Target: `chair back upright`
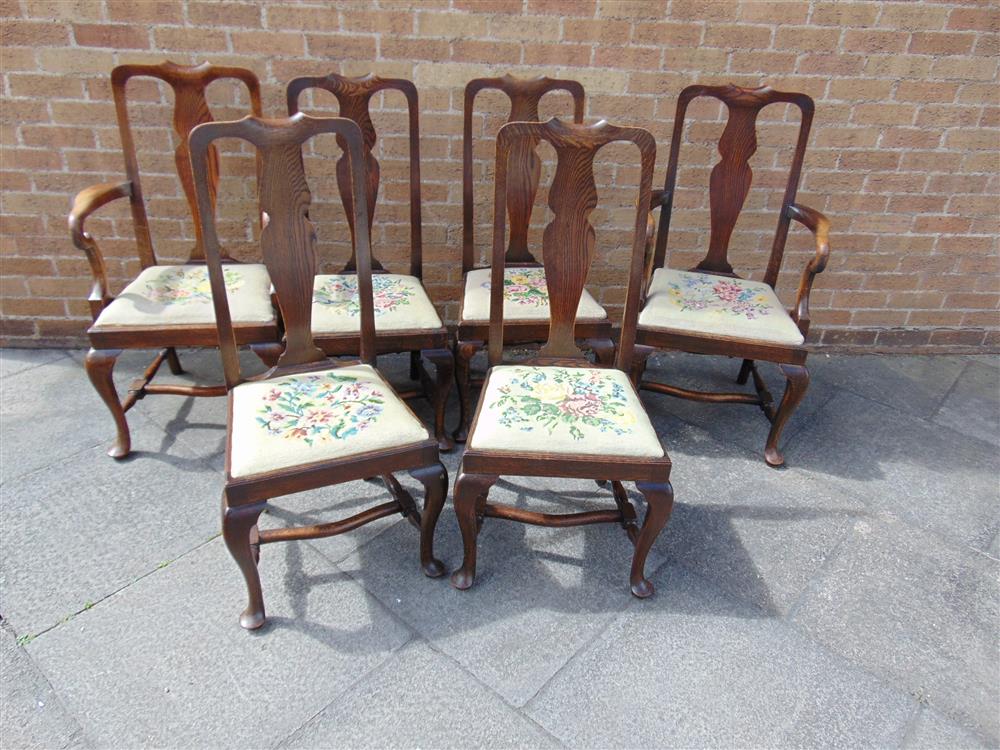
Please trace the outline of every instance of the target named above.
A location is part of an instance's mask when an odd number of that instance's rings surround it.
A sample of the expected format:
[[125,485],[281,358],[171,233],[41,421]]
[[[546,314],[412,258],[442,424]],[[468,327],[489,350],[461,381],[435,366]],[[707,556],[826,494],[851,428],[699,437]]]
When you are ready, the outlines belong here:
[[191,159],[226,382],[230,389],[242,380],[227,297],[210,190],[210,150],[219,138],[241,138],[256,147],[261,166],[260,195],[261,227],[260,239],[263,261],[269,273],[285,327],[285,350],[268,376],[313,369],[315,363],[329,364],[324,353],[315,345],[311,330],[313,287],[316,270],[316,230],[308,215],[312,196],[307,185],[302,154],[303,144],[317,134],[334,134],[348,157],[347,165],[355,225],[358,289],[360,305],[360,361],[375,365],[375,333],[371,270],[371,252],[367,213],[367,178],[362,131],[354,121],[346,118],[311,118],[301,113],[286,119],[262,119],[250,116],[237,121],[205,123],[195,128],[190,135]]
[[621,339],[614,366],[628,373],[631,363],[644,269],[648,207],[656,150],[653,136],[643,128],[615,126],[603,121],[594,125],[566,124],[554,118],[545,123],[512,121],[501,128],[497,140],[495,175],[494,222],[490,299],[489,364],[501,363],[503,348],[503,289],[506,223],[510,154],[518,147],[543,140],[553,145],[557,159],[555,174],[548,193],[553,219],[544,230],[542,246],[550,309],[549,335],[536,361],[585,360],[585,355],[575,344],[576,313],[594,255],[595,231],[588,219],[598,200],[594,176],[594,157],[602,147],[613,142],[632,142],[639,151],[640,175],[625,307],[622,320]]
[[806,94],[776,91],[768,87],[749,89],[730,84],[725,86],[688,85],[680,94],[675,116],[653,263],[654,268],[664,267],[672,204],[678,168],[678,159],[688,105],[697,97],[712,97],[724,103],[728,111],[728,118],[717,148],[721,158],[712,170],[710,177],[710,236],[708,254],[693,270],[725,275],[735,275],[727,257],[730,238],[752,183],[752,170],[748,161],[757,149],[756,125],[758,114],[766,106],[777,103],[792,104],[800,109],[800,126],[764,282],[774,287],[777,281],[791,218],[789,207],[794,203],[814,111],[814,101]]
[[[562,90],[569,93],[573,100],[573,121],[578,124],[583,122],[585,95],[583,86],[578,81],[543,77],[521,79],[508,75],[502,77],[473,79],[466,85],[464,97],[463,130],[463,274],[475,267],[474,232],[473,163],[472,120],[476,95],[482,90],[499,90],[509,98],[511,106],[506,122],[519,121],[539,122],[539,102],[546,93]],[[507,201],[510,226],[509,242],[504,261],[510,264],[538,264],[528,248],[527,238],[531,215],[539,183],[541,163],[535,151],[537,142],[523,141],[511,153],[507,179],[510,187]]]
[[[206,99],[206,90],[212,82],[222,79],[234,79],[244,84],[249,94],[251,113],[259,118],[262,112],[259,80],[252,71],[238,67],[218,66],[205,63],[195,66],[186,66],[167,61],[159,64],[128,64],[115,67],[110,77],[127,177],[131,184],[130,204],[140,263],[143,268],[157,264],[143,198],[135,143],[130,123],[126,84],[133,78],[153,78],[164,82],[172,88],[174,95],[172,126],[178,141],[174,156],[177,173],[195,226],[195,244],[190,253],[189,262],[204,261],[204,240],[197,216],[198,207],[189,151],[188,137],[194,126],[214,120]],[[210,200],[207,207],[214,213],[219,179],[219,153],[213,148],[208,156],[206,183]]]
[[[286,100],[289,117],[300,111],[299,99],[303,91],[314,88],[325,90],[337,97],[339,108],[339,116],[353,120],[361,128],[367,172],[366,193],[368,210],[367,219],[369,235],[372,229],[380,181],[380,164],[372,152],[378,136],[370,114],[370,101],[373,95],[383,90],[397,90],[406,97],[408,110],[410,221],[411,230],[409,275],[422,279],[422,243],[421,188],[419,142],[419,106],[417,89],[410,80],[383,78],[373,74],[359,77],[348,77],[333,73],[324,77],[298,77],[289,82],[286,91]],[[356,241],[351,191],[349,187],[351,179],[346,150],[335,168],[345,211],[352,236],[352,244]],[[355,271],[357,266],[356,255],[354,251],[341,272],[348,273]],[[372,256],[372,268],[377,271],[385,270],[378,259]]]

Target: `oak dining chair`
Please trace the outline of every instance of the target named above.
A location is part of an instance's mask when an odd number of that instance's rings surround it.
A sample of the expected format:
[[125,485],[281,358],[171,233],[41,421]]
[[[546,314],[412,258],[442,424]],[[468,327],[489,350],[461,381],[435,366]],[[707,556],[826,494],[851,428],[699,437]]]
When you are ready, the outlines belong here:
[[[764,451],[765,461],[775,468],[785,463],[778,444],[784,427],[804,396],[809,383],[806,342],[810,321],[809,297],[816,275],[824,270],[829,256],[829,221],[821,212],[795,202],[814,109],[813,99],[804,94],[777,91],[766,87],[750,89],[733,86],[694,86],[683,89],[677,104],[664,189],[652,192],[651,210],[660,212],[652,270],[638,322],[634,376],[645,390],[704,402],[758,405],[771,424]],[[769,260],[761,282],[738,277],[728,259],[730,239],[751,185],[752,173],[749,161],[757,148],[757,116],[763,108],[773,104],[794,105],[800,112],[797,140],[780,206]],[[698,97],[711,97],[725,104],[729,113],[718,147],[720,159],[711,172],[709,182],[710,218],[709,248],[705,257],[689,271],[666,267],[666,253],[678,171],[679,153],[688,105]],[[722,393],[687,389],[643,377],[647,358],[657,349],[742,358],[737,384],[743,385],[751,377],[755,392]],[[813,233],[815,252],[801,273],[792,310],[787,312],[775,293],[790,225],[794,220]],[[756,362],[775,362],[787,381],[783,397],[776,409]]]
[[[368,214],[366,159],[362,130],[348,118],[313,118],[299,114],[284,120],[266,120],[250,117],[234,122],[206,123],[195,128],[190,135],[191,159],[229,403],[222,523],[224,542],[242,572],[248,591],[248,604],[239,621],[245,629],[259,628],[266,620],[258,566],[261,546],[274,542],[320,538],[347,532],[377,519],[400,513],[420,529],[420,562],[427,576],[441,576],[445,570],[432,554],[432,531],[447,491],[447,472],[439,460],[437,442],[375,367],[376,341]],[[238,138],[256,147],[260,160],[261,251],[284,322],[284,348],[275,366],[261,376],[247,379],[241,375],[236,334],[212,208],[212,150],[217,139]],[[359,316],[359,359],[350,363],[331,361],[315,342],[311,325],[316,258],[316,229],[308,217],[311,200],[302,154],[303,143],[320,134],[333,134],[348,157],[340,169],[340,188],[351,193]],[[283,495],[375,476],[382,477],[393,499],[342,520],[304,527],[258,530],[257,521],[269,500]],[[423,517],[393,474],[406,470],[426,488]]]
[[[165,360],[173,374],[183,373],[176,347],[215,347],[217,335],[205,263],[204,238],[196,220],[194,244],[184,264],[159,264],[155,253],[141,183],[137,151],[129,117],[127,83],[138,78],[150,78],[166,83],[174,93],[172,126],[178,144],[174,155],[177,175],[192,217],[196,218],[196,200],[188,149],[188,134],[195,126],[212,120],[205,89],[216,80],[233,79],[246,87],[252,114],[261,115],[260,87],[256,76],[247,69],[209,65],[185,66],[169,62],[147,65],[121,65],[112,70],[111,81],[127,181],[116,184],[97,184],[76,195],[68,221],[73,244],[87,256],[94,281],[88,301],[94,322],[87,332],[91,347],[85,358],[86,373],[114,418],[117,434],[109,455],[121,459],[131,452],[131,437],[125,414],[137,401],[148,395],[224,396],[224,385],[203,386],[150,383]],[[239,344],[249,345],[266,361],[274,360],[280,328],[269,295],[270,280],[262,264],[238,264],[225,253],[227,287],[232,298],[233,324]],[[100,207],[122,198],[128,199],[141,272],[116,295],[109,286],[106,259],[95,239],[86,231],[86,222]],[[112,379],[116,361],[124,349],[160,349],[141,377],[132,383],[123,402]],[[205,179],[209,200],[205,208],[214,211],[219,175],[219,157],[214,147],[207,156]]]
[[[299,112],[301,94],[311,89],[322,89],[334,95],[339,103],[339,115],[353,120],[361,127],[367,170],[367,224],[371,235],[378,201],[380,182],[380,164],[373,152],[377,136],[369,108],[371,98],[380,92],[397,90],[406,98],[408,112],[408,135],[410,234],[410,260],[407,274],[390,273],[373,255],[376,338],[378,354],[410,352],[410,376],[420,387],[402,396],[425,395],[434,410],[435,433],[441,450],[450,450],[455,446],[445,424],[445,409],[454,378],[454,364],[450,336],[423,284],[423,267],[418,92],[412,81],[375,76],[351,77],[332,74],[323,77],[298,77],[289,83],[285,92],[289,116]],[[331,355],[357,353],[360,316],[357,294],[356,261],[353,255],[337,274],[317,274],[313,302],[313,333],[318,346]],[[352,238],[356,235],[350,191],[342,189],[348,184],[349,173],[346,153],[337,164],[337,178]],[[433,364],[435,372],[433,379],[423,366],[423,359]]]
[[[550,92],[567,92],[572,98],[574,123],[582,123],[585,103],[585,90],[578,81],[543,77],[524,79],[506,75],[501,77],[473,79],[465,87],[463,114],[463,246],[462,254],[463,292],[455,347],[456,377],[460,400],[460,424],[455,436],[458,441],[465,441],[472,418],[472,386],[482,380],[472,373],[472,359],[486,344],[489,332],[491,268],[479,266],[475,251],[474,220],[473,118],[476,96],[484,91],[495,90],[503,93],[511,102],[506,121],[538,121],[540,100]],[[504,256],[505,342],[510,345],[538,344],[544,341],[548,332],[549,304],[545,270],[528,247],[529,226],[540,180],[541,164],[533,143],[526,141],[513,147],[508,168],[509,243]],[[581,297],[575,333],[577,339],[585,339],[601,360],[610,364],[614,353],[611,323],[604,309],[585,288]]]
[[[622,524],[634,546],[629,587],[640,599],[653,594],[653,585],[644,575],[646,555],[672,512],[673,492],[669,479],[671,464],[629,377],[647,245],[647,204],[655,160],[655,142],[647,130],[601,123],[590,126],[563,123],[554,118],[546,123],[513,122],[501,127],[497,140],[490,301],[488,370],[455,486],[454,500],[464,545],[464,563],[450,578],[456,589],[472,587],[476,572],[478,535],[485,518],[498,518],[536,525],[563,527],[607,522]],[[594,157],[605,145],[616,142],[634,143],[639,156],[640,180],[621,334],[613,367],[594,366],[577,345],[576,319],[580,300],[595,251],[595,229],[587,219],[599,201],[594,181]],[[533,146],[544,140],[555,149],[557,163],[547,202],[554,216],[543,232],[542,251],[551,311],[547,337],[537,355],[516,364],[503,364],[507,315],[502,292],[504,266],[510,154]],[[501,475],[568,477],[609,481],[617,508],[555,515],[487,502],[489,489]],[[634,481],[649,507],[640,528],[622,481]]]

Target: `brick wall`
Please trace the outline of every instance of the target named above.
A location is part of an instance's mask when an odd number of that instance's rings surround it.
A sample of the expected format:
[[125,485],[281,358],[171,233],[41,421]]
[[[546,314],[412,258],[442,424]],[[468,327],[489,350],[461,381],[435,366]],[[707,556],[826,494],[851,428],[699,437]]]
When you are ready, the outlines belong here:
[[[495,74],[556,75],[580,79],[588,90],[587,116],[651,129],[660,147],[655,182],[662,183],[676,94],[688,83],[733,83],[804,91],[816,99],[817,109],[799,200],[827,212],[833,222],[833,254],[813,293],[814,345],[941,351],[998,346],[998,125],[998,4],[987,2],[729,2],[721,0],[430,0],[269,4],[156,0],[2,0],[2,341],[11,345],[79,344],[88,322],[89,267],[67,238],[66,215],[73,193],[91,183],[123,179],[108,73],[118,62],[206,61],[249,67],[263,80],[266,114],[282,115],[284,83],[295,75],[369,72],[412,78],[420,89],[426,278],[441,311],[453,323],[457,310],[461,224],[461,89],[469,78]],[[134,118],[157,253],[165,262],[181,260],[194,235],[173,170],[168,90],[139,84]],[[756,181],[732,242],[734,265],[758,279],[763,271],[795,128],[791,112],[766,112],[753,165]],[[694,263],[707,245],[707,178],[721,126],[719,107],[696,107],[684,142],[669,264],[684,268]],[[637,178],[633,155],[625,148],[609,153],[598,170],[601,209],[594,214],[600,253],[590,280],[599,299],[616,311],[623,300],[621,260],[627,252],[630,207]],[[408,242],[404,103],[390,94],[375,103],[383,184],[374,237],[382,261],[400,268]],[[220,232],[239,257],[253,257],[252,157],[235,147],[225,155]],[[342,214],[331,177],[336,146],[318,143],[308,157],[325,268],[347,252]],[[126,207],[109,206],[91,220],[90,229],[106,253],[114,290],[138,269]],[[499,96],[484,95],[476,129],[478,246],[486,252],[492,172],[489,137],[505,107]],[[778,293],[788,302],[811,248],[808,232],[793,229]],[[217,117],[239,116],[247,104],[223,85],[211,101]],[[554,96],[542,116],[569,111],[566,101]],[[306,111],[334,112],[328,100],[306,100]]]

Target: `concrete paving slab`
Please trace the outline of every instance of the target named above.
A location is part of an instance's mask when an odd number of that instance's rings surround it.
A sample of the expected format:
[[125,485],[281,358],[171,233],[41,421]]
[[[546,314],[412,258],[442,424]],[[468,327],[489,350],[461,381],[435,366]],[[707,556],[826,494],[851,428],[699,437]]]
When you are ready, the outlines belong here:
[[915,706],[913,699],[832,654],[779,620],[762,616],[754,606],[729,599],[710,583],[680,567],[667,565],[655,576],[658,593],[654,607],[634,607],[620,617],[549,682],[527,707],[527,713],[569,747],[633,748],[644,747],[898,747]]
[[292,543],[265,548],[261,569],[269,622],[260,632],[246,633],[236,621],[246,599],[242,578],[220,539],[215,540],[31,642],[27,649],[98,747],[271,747],[347,692],[411,637],[410,632],[346,575],[305,545]]
[[808,363],[813,379],[840,387],[881,404],[921,418],[931,418],[967,364],[965,358],[958,356],[890,356],[884,355],[846,356],[818,355],[809,358]]
[[218,534],[222,478],[184,447],[176,443],[162,452],[165,434],[145,420],[134,420],[135,454],[120,463],[106,456],[103,443],[39,470],[4,483],[0,499],[0,610],[20,634],[35,634],[108,595]]
[[22,371],[60,360],[67,357],[66,351],[59,349],[30,349],[0,348],[0,378],[4,378]]
[[841,393],[819,411],[789,449],[789,460],[796,470],[828,479],[875,511],[894,513],[917,525],[979,550],[986,550],[1000,526],[997,477],[1000,470],[1000,456],[993,446],[913,417],[893,408],[883,407],[849,393]]
[[675,419],[656,419],[656,426],[673,459],[672,478],[676,495],[675,510],[662,536],[662,546],[671,561],[690,568],[732,596],[754,603],[768,614],[786,614],[846,533],[858,520],[870,514],[863,504],[820,476],[770,468],[757,456],[731,444],[719,442],[700,429]]
[[928,707],[922,707],[907,734],[903,747],[909,750],[985,750],[996,747],[996,743],[990,743],[982,737],[950,720],[938,712]]
[[858,525],[816,582],[793,619],[804,632],[869,671],[903,687],[912,695],[962,724],[974,728],[994,743],[1000,742],[1000,666],[997,661],[1000,608],[1000,563],[974,552],[946,545],[933,535],[889,518]]
[[562,746],[529,719],[509,706],[451,660],[420,640],[405,646],[351,690],[350,694],[332,703],[279,746],[283,748],[341,747],[346,748],[518,748],[545,748]]
[[16,635],[6,623],[0,626],[0,673],[4,677],[0,682],[0,747],[11,749],[19,748],[45,748],[50,749],[83,748],[88,746],[79,724],[69,715],[51,686],[16,640]]
[[[603,629],[607,622],[634,602],[627,585],[632,549],[621,527],[609,525],[556,529],[534,527],[488,518],[480,536],[477,582],[465,593],[452,588],[446,579],[429,579],[407,573],[416,570],[411,530],[398,523],[340,564],[404,621],[514,706],[523,705],[579,648]],[[553,512],[614,507],[609,492],[599,493],[594,483],[560,480],[563,493],[557,497],[528,478],[503,479],[490,493],[491,501],[527,505],[536,511]],[[436,553],[450,571],[461,565],[461,543],[456,520],[449,502],[437,528]],[[646,563],[650,575],[663,560],[660,546]]]
[[977,362],[970,362],[960,376],[944,401],[933,421],[956,431],[988,442],[1000,448],[1000,370],[989,365]]

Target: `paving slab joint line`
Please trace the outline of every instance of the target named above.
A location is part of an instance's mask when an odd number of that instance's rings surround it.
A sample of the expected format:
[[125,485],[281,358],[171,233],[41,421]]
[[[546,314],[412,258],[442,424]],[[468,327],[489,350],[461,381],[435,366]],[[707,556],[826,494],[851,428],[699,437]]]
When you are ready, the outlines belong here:
[[967,360],[950,386],[940,400],[931,414],[926,421],[931,422],[937,417],[947,400],[951,395],[966,372],[972,365],[974,361]]

